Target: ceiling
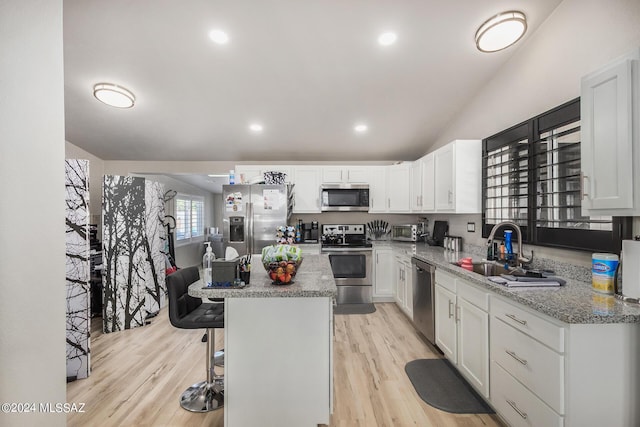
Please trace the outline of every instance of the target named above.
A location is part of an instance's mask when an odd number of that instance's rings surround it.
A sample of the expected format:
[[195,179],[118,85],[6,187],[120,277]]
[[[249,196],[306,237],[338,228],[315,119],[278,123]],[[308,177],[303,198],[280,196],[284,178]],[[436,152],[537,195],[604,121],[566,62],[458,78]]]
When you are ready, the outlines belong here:
[[[438,135],[450,121],[522,44],[488,55],[475,49],[474,33],[485,20],[502,11],[518,9],[526,13],[529,27],[525,41],[557,6],[561,0],[518,1],[514,0],[407,0],[402,2],[362,0],[272,0],[234,1],[192,0],[185,2],[170,0],[64,0],[64,43],[66,140],[105,160],[306,161],[375,161],[413,160],[426,153]],[[113,82],[134,92],[137,104],[131,109],[111,108],[97,101],[91,93],[94,83]],[[215,45],[207,35],[214,27],[227,31],[231,41],[225,46]],[[375,41],[381,32],[390,30],[399,34],[396,44],[383,48]],[[263,124],[265,130],[257,135],[247,128],[255,120]],[[357,135],[352,128],[361,121],[368,125],[368,131]]]

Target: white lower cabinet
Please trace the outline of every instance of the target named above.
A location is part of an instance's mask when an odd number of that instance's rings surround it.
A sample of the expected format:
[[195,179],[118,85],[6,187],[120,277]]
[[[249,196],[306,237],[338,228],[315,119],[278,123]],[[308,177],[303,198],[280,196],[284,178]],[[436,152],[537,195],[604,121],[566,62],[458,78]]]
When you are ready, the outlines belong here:
[[435,304],[436,330],[436,343],[446,356],[474,388],[485,397],[489,398],[489,332],[488,293],[462,279],[436,269]]
[[436,282],[434,299],[435,303],[435,323],[436,327],[435,334],[436,344],[444,354],[452,363],[456,364],[457,356],[457,326],[455,316],[456,295]]
[[412,321],[413,319],[413,298],[412,275],[412,269],[410,257],[406,255],[395,255],[395,302]]
[[515,302],[491,295],[490,337],[491,371],[491,403],[500,415],[512,426],[554,426],[575,427],[612,425],[619,426],[640,426],[640,392],[637,379],[640,374],[640,323],[586,324],[569,324],[553,319]]
[[374,302],[390,302],[394,300],[395,293],[394,258],[392,249],[389,247],[385,247],[381,248],[375,248],[373,253],[374,261],[373,294]]
[[492,391],[491,402],[496,410],[508,423],[511,427],[563,427],[563,418],[556,413],[534,394],[516,380],[505,370],[498,364],[494,361],[491,367],[491,385]]

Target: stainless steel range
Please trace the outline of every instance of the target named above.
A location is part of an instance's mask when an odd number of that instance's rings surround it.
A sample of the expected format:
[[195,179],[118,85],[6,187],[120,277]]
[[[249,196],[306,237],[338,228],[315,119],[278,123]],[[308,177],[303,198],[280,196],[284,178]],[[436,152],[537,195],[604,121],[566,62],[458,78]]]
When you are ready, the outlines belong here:
[[372,303],[372,244],[367,241],[365,224],[322,224],[321,252],[328,254],[337,288],[337,304],[347,304]]

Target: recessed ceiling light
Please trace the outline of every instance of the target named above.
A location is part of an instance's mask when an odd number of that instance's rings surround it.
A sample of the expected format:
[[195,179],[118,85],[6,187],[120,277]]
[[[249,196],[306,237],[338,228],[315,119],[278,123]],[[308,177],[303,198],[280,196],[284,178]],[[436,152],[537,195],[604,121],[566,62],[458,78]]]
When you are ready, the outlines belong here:
[[397,34],[393,32],[385,32],[381,34],[380,34],[378,38],[378,43],[382,46],[387,46],[391,45],[395,43],[397,39]]
[[101,83],[94,85],[93,90],[94,97],[107,105],[119,108],[132,108],[135,102],[135,97],[132,92],[123,87],[109,83]]
[[502,50],[512,45],[522,38],[527,29],[527,23],[524,13],[517,11],[508,11],[497,15],[484,22],[477,31],[475,37],[476,47],[483,52],[494,52]]
[[250,132],[251,131],[255,133],[260,133],[263,131],[263,127],[261,124],[257,123],[253,123],[249,125]]
[[369,127],[365,124],[358,124],[354,126],[354,131],[357,133],[363,133],[367,132],[368,128]]
[[210,39],[215,43],[221,45],[227,44],[229,41],[229,37],[227,33],[221,30],[215,29],[209,33],[209,35]]

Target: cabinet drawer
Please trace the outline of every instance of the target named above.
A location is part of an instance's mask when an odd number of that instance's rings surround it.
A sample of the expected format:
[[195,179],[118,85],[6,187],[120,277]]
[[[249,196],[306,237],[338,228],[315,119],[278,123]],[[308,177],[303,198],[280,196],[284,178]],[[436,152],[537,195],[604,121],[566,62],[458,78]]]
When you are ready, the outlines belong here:
[[435,279],[436,283],[456,294],[456,276],[442,271],[440,269],[436,269],[435,275]]
[[535,340],[501,321],[494,319],[491,323],[490,329],[491,345],[491,358],[503,368],[560,414],[564,414],[564,357]]
[[491,314],[495,317],[538,340],[560,353],[564,353],[564,328],[548,321],[531,312],[530,312],[511,303],[506,302],[501,299],[492,297],[491,302]]
[[490,311],[489,310],[489,296],[488,292],[483,291],[479,289],[474,286],[467,283],[460,279],[457,279],[456,283],[457,293],[458,296],[463,298],[470,303],[481,309],[486,312]]
[[536,427],[540,426],[549,427],[562,427],[564,424],[564,419],[512,377],[494,361],[491,366],[491,392],[492,396],[491,401],[494,407],[507,422],[511,427]]

